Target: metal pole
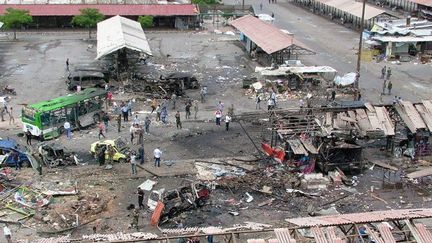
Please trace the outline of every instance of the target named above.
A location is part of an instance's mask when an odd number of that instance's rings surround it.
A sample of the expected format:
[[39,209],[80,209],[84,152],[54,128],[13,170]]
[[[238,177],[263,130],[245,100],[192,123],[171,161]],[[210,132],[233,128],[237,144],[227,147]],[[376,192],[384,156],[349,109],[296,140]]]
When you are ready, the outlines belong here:
[[362,48],[362,44],[364,25],[364,18],[365,12],[366,0],[361,0],[363,1],[362,10],[362,16],[360,26],[360,35],[358,52],[357,63],[357,67],[356,69],[357,73],[354,85],[355,89],[355,99],[357,100],[359,96],[359,82],[360,74],[361,60]]

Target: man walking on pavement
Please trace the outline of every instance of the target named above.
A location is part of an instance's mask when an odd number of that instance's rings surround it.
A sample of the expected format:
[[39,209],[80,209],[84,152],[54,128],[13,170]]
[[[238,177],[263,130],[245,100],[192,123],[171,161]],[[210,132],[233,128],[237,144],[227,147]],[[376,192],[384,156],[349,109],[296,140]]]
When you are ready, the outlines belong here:
[[387,67],[385,65],[381,70],[381,79],[384,79],[387,71]]
[[131,227],[137,228],[135,229],[138,230],[139,226],[138,228],[139,218],[139,207],[135,208],[134,207],[132,214],[133,219],[132,222]]
[[14,124],[15,124],[15,122],[13,114],[13,107],[10,107],[9,116],[9,125]]
[[130,162],[131,166],[132,174],[137,174],[136,163],[136,157],[135,152],[132,152],[131,156],[130,157]]
[[155,162],[154,166],[160,167],[160,163],[162,152],[158,146],[154,151],[154,156]]
[[191,113],[191,111],[190,110],[192,105],[190,101],[187,101],[185,108],[185,113],[186,113],[185,115],[186,119],[190,119]]
[[179,111],[177,111],[175,115],[176,123],[176,128],[178,129],[182,129],[181,118]]
[[69,70],[69,58],[67,58],[66,63],[66,68],[68,72]]
[[115,151],[112,145],[108,145],[108,147],[107,151],[108,155],[109,163],[112,165],[114,161]]
[[100,140],[102,135],[103,138],[105,138],[104,131],[105,127],[104,129],[104,124],[100,122],[98,122],[98,130],[99,128],[98,139]]
[[121,110],[123,117],[123,121],[126,122],[128,121],[129,110],[127,105],[123,105],[121,108]]
[[130,134],[130,140],[131,144],[133,144],[135,132],[136,131],[135,126],[136,125],[131,125],[130,128],[129,132]]
[[177,97],[175,93],[173,93],[171,97],[171,99],[173,106],[173,110],[177,109],[176,108],[176,103]]
[[386,79],[389,80],[390,80],[390,78],[392,74],[390,67],[387,69],[387,75]]
[[102,119],[104,124],[105,129],[105,133],[109,132],[108,131],[108,127],[110,118],[109,117],[107,113],[105,112],[103,115]]
[[66,132],[67,138],[70,139],[71,139],[71,124],[66,120],[64,124],[64,128]]
[[391,94],[392,86],[392,81],[389,81],[388,86],[387,84],[388,94],[389,96]]
[[225,118],[226,131],[230,130],[229,129],[229,125],[232,118],[231,117],[228,113]]

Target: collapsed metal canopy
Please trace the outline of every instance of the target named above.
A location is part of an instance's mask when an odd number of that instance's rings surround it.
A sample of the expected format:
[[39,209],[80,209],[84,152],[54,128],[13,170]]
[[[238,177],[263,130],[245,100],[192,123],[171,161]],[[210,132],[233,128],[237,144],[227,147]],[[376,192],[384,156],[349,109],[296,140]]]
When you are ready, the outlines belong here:
[[152,55],[149,44],[140,23],[117,15],[113,17],[98,23],[97,26],[97,55],[96,60],[104,56],[112,53],[123,48],[126,48],[135,51],[144,53],[148,55]]
[[229,23],[240,31],[265,52],[268,54],[270,54],[287,49],[294,49],[299,51],[303,51],[309,53],[314,53],[302,43],[294,39],[292,35],[285,33],[271,24],[265,22],[251,15],[247,15],[240,18],[234,20]]

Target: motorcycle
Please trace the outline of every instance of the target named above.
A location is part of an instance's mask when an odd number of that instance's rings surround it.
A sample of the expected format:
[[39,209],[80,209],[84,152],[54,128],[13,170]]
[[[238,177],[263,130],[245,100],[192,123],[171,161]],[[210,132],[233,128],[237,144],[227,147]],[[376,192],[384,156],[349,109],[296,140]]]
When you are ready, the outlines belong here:
[[3,92],[6,94],[17,95],[17,94],[14,88],[8,87],[10,86],[6,86],[5,88],[4,86]]

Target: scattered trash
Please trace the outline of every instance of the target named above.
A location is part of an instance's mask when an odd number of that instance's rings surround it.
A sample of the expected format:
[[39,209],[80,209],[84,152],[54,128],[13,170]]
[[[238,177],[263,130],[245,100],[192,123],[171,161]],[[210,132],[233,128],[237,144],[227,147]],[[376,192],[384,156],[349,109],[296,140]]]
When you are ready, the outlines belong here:
[[255,199],[247,192],[245,193],[247,196],[246,202],[249,203],[253,201]]
[[238,216],[240,214],[237,212],[232,211],[230,212],[229,213],[234,216]]

